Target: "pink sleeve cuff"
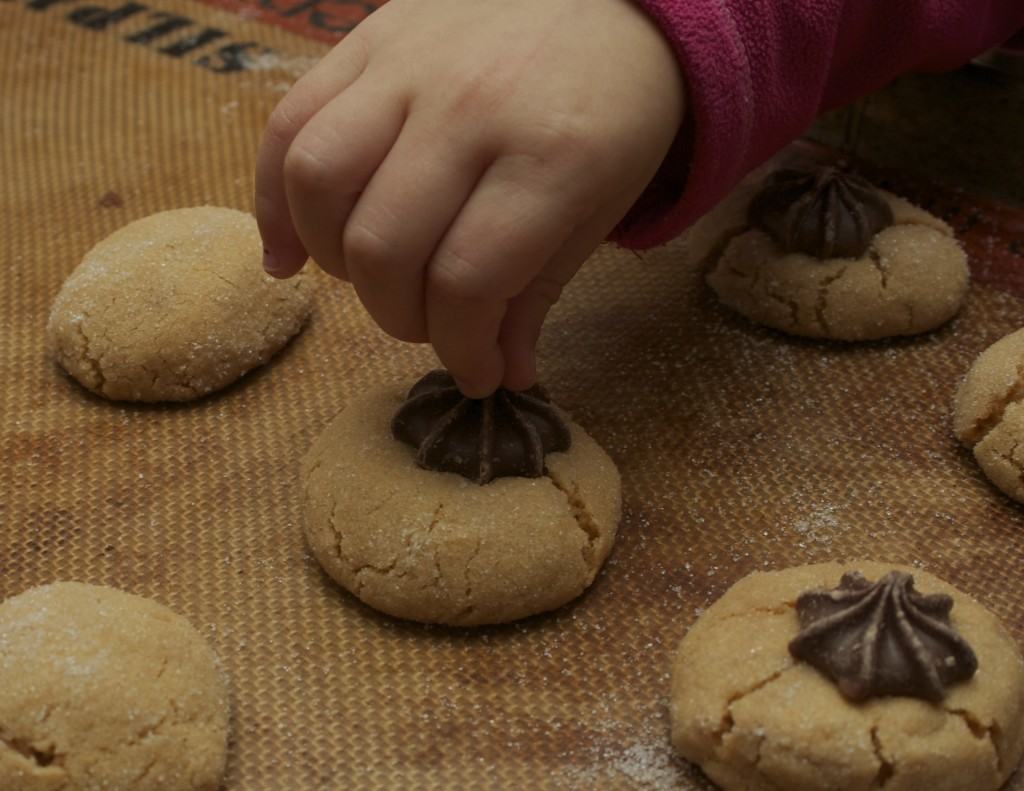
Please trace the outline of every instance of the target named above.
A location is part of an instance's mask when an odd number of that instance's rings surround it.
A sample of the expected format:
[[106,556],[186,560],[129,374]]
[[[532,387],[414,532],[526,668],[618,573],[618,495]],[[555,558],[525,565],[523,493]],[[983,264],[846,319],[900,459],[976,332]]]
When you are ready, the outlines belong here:
[[686,122],[657,175],[611,237],[624,246],[642,250],[670,240],[715,205],[744,176],[801,133],[820,112],[845,104],[886,84],[898,74],[913,70],[953,69],[1024,27],[1023,0],[635,0],[665,32],[680,62],[688,90]]

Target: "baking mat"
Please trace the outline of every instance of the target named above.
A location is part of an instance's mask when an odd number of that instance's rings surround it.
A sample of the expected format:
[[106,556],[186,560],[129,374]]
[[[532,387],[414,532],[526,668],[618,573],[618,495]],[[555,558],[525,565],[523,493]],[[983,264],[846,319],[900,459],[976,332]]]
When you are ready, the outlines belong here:
[[58,578],[108,584],[161,601],[189,618],[212,642],[230,675],[235,705],[227,788],[254,791],[330,789],[706,789],[710,786],[668,748],[666,700],[669,654],[691,623],[733,581],[753,570],[857,555],[917,564],[971,592],[998,614],[1024,645],[1024,521],[1021,510],[989,486],[950,433],[950,402],[958,381],[978,351],[1023,323],[1022,214],[907,184],[959,228],[979,277],[963,312],[950,326],[920,339],[854,346],[798,341],[755,327],[719,308],[701,284],[698,261],[708,245],[706,226],[667,248],[640,256],[602,249],[569,288],[542,338],[542,377],[555,398],[609,450],[623,472],[625,514],[617,547],[594,587],[573,606],[513,625],[469,631],[424,627],[378,616],[329,583],[303,546],[297,490],[298,460],[313,438],[350,397],[377,383],[412,380],[434,363],[428,350],[391,341],[371,324],[348,288],[322,277],[311,325],[273,363],[220,394],[184,407],[131,407],[95,399],[65,377],[45,358],[43,325],[59,284],[91,245],[126,222],[161,209],[207,203],[251,209],[252,165],[261,125],[275,102],[327,46],[241,14],[183,0],[97,5],[89,0],[0,0],[0,598]]

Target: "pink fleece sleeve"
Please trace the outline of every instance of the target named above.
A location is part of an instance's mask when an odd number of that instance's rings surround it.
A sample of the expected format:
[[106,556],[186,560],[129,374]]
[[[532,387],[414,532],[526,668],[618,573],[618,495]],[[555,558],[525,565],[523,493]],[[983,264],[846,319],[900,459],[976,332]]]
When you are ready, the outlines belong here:
[[1024,0],[635,0],[661,27],[678,56],[688,89],[687,121],[657,176],[612,237],[625,247],[646,248],[668,241],[705,213],[746,174],[804,131],[817,114],[850,102],[908,71],[937,71],[955,68],[1024,27]]

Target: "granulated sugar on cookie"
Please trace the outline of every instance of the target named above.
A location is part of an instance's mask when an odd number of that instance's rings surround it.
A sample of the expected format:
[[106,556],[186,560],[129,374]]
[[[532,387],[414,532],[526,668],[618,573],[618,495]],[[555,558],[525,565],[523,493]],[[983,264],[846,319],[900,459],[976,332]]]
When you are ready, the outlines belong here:
[[132,222],[95,245],[64,283],[53,304],[47,329],[50,349],[57,362],[86,388],[108,399],[134,401],[188,401],[224,387],[274,356],[301,328],[311,311],[312,281],[304,272],[286,281],[275,280],[261,270],[262,246],[254,217],[237,210],[206,206],[166,211]]
[[116,791],[213,791],[220,786],[226,763],[229,713],[227,686],[211,648],[187,621],[156,602],[109,588],[70,582],[59,582],[29,590],[0,603],[0,787],[6,791],[33,789],[102,789]]
[[968,372],[955,397],[954,412],[954,431],[958,439],[970,449],[985,474],[999,489],[1018,502],[1024,502],[1024,451],[1020,450],[1024,442],[1024,330],[1018,330],[993,344],[978,356]]

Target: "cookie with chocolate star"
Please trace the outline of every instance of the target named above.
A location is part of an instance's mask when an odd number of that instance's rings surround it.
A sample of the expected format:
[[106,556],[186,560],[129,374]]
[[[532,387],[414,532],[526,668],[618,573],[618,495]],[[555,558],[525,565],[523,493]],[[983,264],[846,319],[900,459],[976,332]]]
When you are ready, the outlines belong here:
[[522,392],[500,390],[487,399],[465,399],[448,373],[435,370],[408,390],[394,386],[367,393],[351,401],[316,441],[304,460],[302,474],[306,536],[312,551],[329,576],[369,606],[393,616],[424,622],[466,626],[506,622],[557,608],[577,597],[592,583],[613,545],[621,510],[621,486],[617,468],[601,447],[537,388]]
[[920,569],[863,561],[802,566],[771,572],[755,572],[737,582],[697,620],[681,642],[673,659],[670,701],[672,743],[725,791],[752,791],[852,789],[932,789],[996,791],[1014,771],[1024,752],[1024,661],[1013,638],[994,615],[969,596]]
[[754,322],[797,336],[848,341],[862,341],[922,333],[938,327],[957,314],[967,293],[969,278],[966,256],[947,223],[897,196],[877,188],[856,175],[828,166],[811,169],[783,169],[769,176],[748,204],[745,226],[732,232],[711,265],[706,281],[722,303]]

